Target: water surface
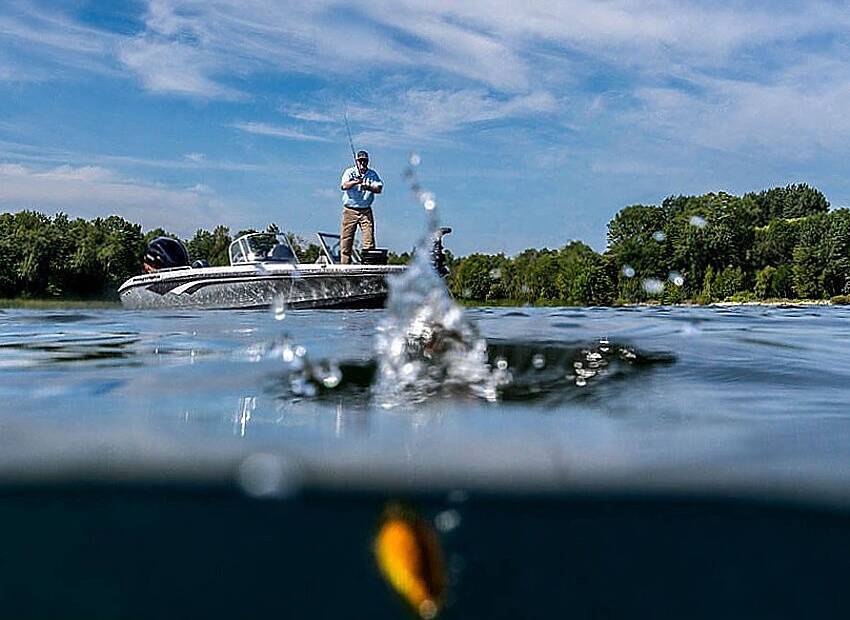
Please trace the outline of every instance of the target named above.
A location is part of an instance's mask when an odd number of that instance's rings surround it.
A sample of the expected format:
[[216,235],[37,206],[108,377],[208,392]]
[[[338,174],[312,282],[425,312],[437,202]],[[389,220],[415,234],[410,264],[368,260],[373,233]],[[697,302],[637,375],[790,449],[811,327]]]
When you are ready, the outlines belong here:
[[311,460],[401,463],[411,469],[467,470],[494,477],[525,468],[577,472],[695,472],[701,476],[776,475],[802,480],[850,481],[850,351],[850,310],[838,307],[760,307],[648,308],[483,308],[466,310],[466,317],[486,341],[489,368],[505,372],[492,399],[459,388],[433,390],[410,402],[388,402],[374,388],[381,365],[375,342],[385,311],[288,311],[282,321],[265,311],[134,312],[109,309],[55,311],[7,310],[0,312],[0,417],[8,449],[25,447],[27,442],[54,443],[61,452],[66,438],[92,432],[125,440],[144,436],[141,450],[154,452],[161,444],[184,446],[189,453],[201,445],[269,445]]

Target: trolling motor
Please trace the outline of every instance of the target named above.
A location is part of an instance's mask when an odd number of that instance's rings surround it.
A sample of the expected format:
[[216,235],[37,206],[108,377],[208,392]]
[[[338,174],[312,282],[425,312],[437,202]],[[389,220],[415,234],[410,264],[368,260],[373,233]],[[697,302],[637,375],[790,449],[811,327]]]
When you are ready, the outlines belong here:
[[444,236],[452,232],[452,227],[442,227],[434,234],[434,241],[431,252],[431,259],[437,274],[441,277],[446,277],[449,272],[446,262],[446,258],[442,240]]

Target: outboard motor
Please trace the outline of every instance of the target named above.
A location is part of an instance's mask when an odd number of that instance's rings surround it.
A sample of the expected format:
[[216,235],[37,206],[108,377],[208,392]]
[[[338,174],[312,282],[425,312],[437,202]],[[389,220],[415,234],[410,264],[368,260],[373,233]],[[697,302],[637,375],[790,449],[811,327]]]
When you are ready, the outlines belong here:
[[444,236],[451,233],[453,230],[449,227],[441,227],[435,235],[432,250],[432,256],[431,256],[434,267],[440,277],[448,276],[449,270],[446,264],[446,259],[442,241]]
[[145,253],[143,265],[145,272],[149,272],[163,269],[186,266],[190,264],[188,251],[182,242],[176,239],[161,236],[152,240],[149,244]]

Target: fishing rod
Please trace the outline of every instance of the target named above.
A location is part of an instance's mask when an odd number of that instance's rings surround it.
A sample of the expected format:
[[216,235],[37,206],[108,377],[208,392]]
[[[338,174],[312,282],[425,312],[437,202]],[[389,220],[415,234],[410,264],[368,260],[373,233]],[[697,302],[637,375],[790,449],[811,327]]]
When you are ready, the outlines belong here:
[[[355,149],[353,145],[353,141],[349,123],[347,116],[347,109],[344,112],[344,119],[350,148],[355,165],[355,169],[359,175],[360,174],[360,170],[358,165],[356,153]],[[365,174],[361,174],[361,182],[365,182]],[[364,193],[364,197],[368,193],[367,189]]]
[[357,164],[356,153],[353,144],[352,136],[351,134],[350,127],[347,116],[347,109],[344,113],[344,119],[348,137],[350,147],[354,163],[357,168]]

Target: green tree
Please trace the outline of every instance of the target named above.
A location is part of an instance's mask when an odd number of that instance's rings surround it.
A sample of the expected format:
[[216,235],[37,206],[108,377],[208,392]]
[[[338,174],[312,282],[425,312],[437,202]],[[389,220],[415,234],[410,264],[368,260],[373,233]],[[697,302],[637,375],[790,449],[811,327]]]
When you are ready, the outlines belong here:
[[232,241],[229,231],[229,228],[219,225],[211,232],[199,228],[192,239],[188,241],[187,246],[190,256],[194,260],[206,260],[212,266],[225,266],[229,264],[229,247]]
[[450,275],[450,291],[459,298],[485,301],[493,301],[505,298],[504,280],[504,271],[508,261],[503,255],[472,254],[457,261]]
[[802,297],[814,299],[825,298],[849,292],[848,282],[850,277],[850,210],[840,209],[827,213],[821,213],[806,218],[801,222],[799,244],[794,248],[793,257],[794,287],[797,294]]
[[804,183],[770,189],[757,193],[746,194],[744,198],[751,198],[756,206],[757,225],[763,226],[774,220],[781,218],[788,219],[799,218],[827,212],[830,206],[828,200],[820,191],[809,186]]

